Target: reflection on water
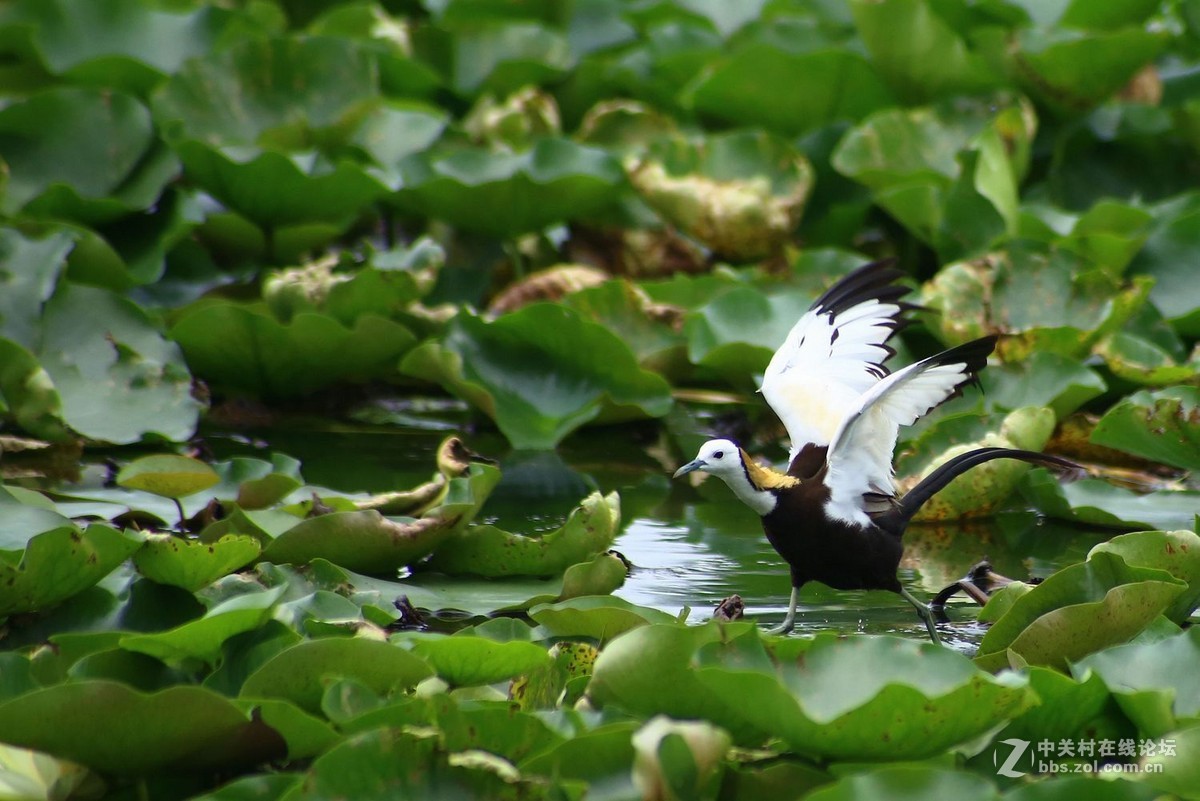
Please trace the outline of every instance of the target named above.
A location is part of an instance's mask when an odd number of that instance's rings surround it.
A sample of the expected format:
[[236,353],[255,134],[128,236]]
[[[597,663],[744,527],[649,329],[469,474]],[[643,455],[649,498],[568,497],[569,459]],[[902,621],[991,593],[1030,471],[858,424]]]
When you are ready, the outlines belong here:
[[[691,623],[707,620],[721,599],[736,593],[744,599],[747,617],[776,626],[785,614],[790,591],[787,567],[766,541],[756,515],[738,502],[720,481],[708,480],[697,485],[669,479],[670,467],[655,460],[633,437],[601,431],[570,439],[558,453],[508,453],[498,436],[467,436],[471,448],[499,459],[504,477],[482,511],[481,519],[513,531],[534,534],[556,528],[589,490],[619,491],[625,527],[614,545],[635,567],[617,596],[676,615],[687,606]],[[1086,532],[1040,521],[1028,512],[1010,512],[991,520],[952,526],[912,526],[907,533],[900,580],[918,597],[927,598],[966,574],[971,565],[987,557],[1000,573],[1019,579],[1047,575],[1059,567],[1083,559],[1090,547],[1113,533],[1105,531]],[[252,440],[215,437],[208,439],[218,459],[240,454],[265,458],[271,449],[298,457],[307,482],[344,492],[375,492],[406,487],[429,478],[441,432],[386,429],[369,431],[271,432],[257,446]],[[837,591],[813,583],[802,590],[796,630],[800,634],[820,631],[890,633],[926,639],[924,624],[900,597],[887,592]],[[946,644],[972,652],[986,629],[975,622],[978,607],[960,596],[946,607],[951,622],[941,628]]]

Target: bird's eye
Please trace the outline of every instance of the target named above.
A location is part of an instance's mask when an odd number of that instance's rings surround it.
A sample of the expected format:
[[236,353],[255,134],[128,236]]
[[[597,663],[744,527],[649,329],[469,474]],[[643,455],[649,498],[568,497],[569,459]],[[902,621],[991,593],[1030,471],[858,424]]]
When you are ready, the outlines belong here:
[[718,451],[713,454],[713,458],[718,460],[724,457],[724,452],[722,451]]

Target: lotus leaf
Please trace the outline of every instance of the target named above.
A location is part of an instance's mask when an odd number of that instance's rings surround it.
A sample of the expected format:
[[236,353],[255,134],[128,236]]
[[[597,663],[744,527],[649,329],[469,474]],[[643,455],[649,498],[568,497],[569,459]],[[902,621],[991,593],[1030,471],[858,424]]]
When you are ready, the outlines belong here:
[[607,596],[591,596],[577,598],[553,604],[541,604],[530,609],[528,616],[555,636],[585,637],[605,642],[630,629],[651,623],[671,623],[675,618],[659,610],[637,606],[617,597]]
[[1072,666],[1072,673],[1081,678],[1093,673],[1098,675],[1143,735],[1156,738],[1200,720],[1200,683],[1195,672],[1190,669],[1200,651],[1200,632],[1188,630],[1173,637],[1147,644],[1136,643],[1111,648],[1084,658]]
[[[676,624],[643,626],[626,633],[605,648],[597,662],[588,695],[599,704],[612,704],[642,714],[662,713],[678,718],[702,718],[728,729],[740,742],[775,735],[803,754],[846,759],[921,758],[966,741],[1014,715],[1033,702],[1024,679],[1014,675],[993,679],[956,652],[884,636],[843,640],[819,634],[798,661],[772,657],[747,626],[725,635],[726,651],[716,646],[719,628],[683,629]],[[989,698],[969,715],[963,715],[966,698]],[[695,652],[715,653],[697,668]],[[651,672],[635,666],[651,659],[659,667]]]
[[1041,665],[1064,669],[1068,661],[1078,660],[1107,646],[1126,642],[1169,607],[1186,588],[1185,584],[1164,570],[1127,564],[1118,554],[1097,551],[1086,561],[1063,569],[1015,600],[1007,611],[990,628],[981,643],[976,661],[981,665],[993,669],[1006,667],[1011,663]]
[[253,721],[232,702],[204,688],[178,685],[152,694],[141,693],[115,681],[93,680],[66,683],[40,689],[0,704],[0,741],[31,748],[107,772],[128,775],[145,774],[164,769],[199,771],[252,764],[256,761],[283,757],[286,747],[280,735],[262,722]]
[[406,356],[399,367],[404,373],[437,382],[491,417],[515,448],[550,449],[577,428],[595,419],[604,422],[665,415],[671,404],[667,383],[660,377],[639,368],[630,350],[614,333],[565,308],[543,303],[528,306],[490,323],[462,312],[451,322],[442,341],[423,343]]
[[[759,125],[785,135],[797,135],[839,120],[857,121],[868,114],[892,103],[892,94],[869,63],[859,54],[843,49],[822,49],[807,52],[785,49],[786,43],[756,42],[740,49],[725,60],[715,62],[690,88],[688,99],[695,110],[706,117],[744,126]],[[790,86],[786,92],[776,83],[761,80],[763,75],[804,74],[812,79]]]
[[248,536],[227,535],[210,544],[166,534],[148,535],[145,544],[134,556],[134,563],[139,573],[157,582],[179,587],[194,592],[254,560],[262,550],[258,541]]
[[124,649],[153,656],[165,662],[176,663],[192,659],[212,664],[217,660],[224,642],[234,636],[258,628],[271,618],[272,612],[282,593],[282,587],[277,589],[239,595],[214,606],[202,617],[172,629],[158,633],[126,635],[119,642]]
[[1150,386],[1159,386],[1194,381],[1200,369],[1200,360],[1195,356],[1185,362],[1153,341],[1122,331],[1107,338],[1098,346],[1097,351],[1111,371],[1120,378],[1139,384]]
[[[96,223],[108,222],[129,212],[148,208],[178,171],[178,159],[156,141],[149,111],[136,99],[122,92],[105,92],[94,89],[63,87],[40,92],[0,110],[0,147],[10,172],[6,183],[0,190],[0,209],[10,216],[23,210],[31,215]],[[90,131],[92,136],[80,138],[73,131]]]
[[1117,554],[1129,564],[1165,570],[1173,576],[1187,583],[1188,587],[1163,614],[1176,623],[1183,624],[1200,602],[1200,536],[1190,531],[1181,530],[1177,531],[1146,531],[1120,535],[1094,547],[1092,553],[1104,552]]
[[[1015,231],[1018,212],[1017,184],[1025,170],[1036,124],[1033,110],[1027,103],[1000,98],[995,103],[972,106],[969,114],[956,107],[939,106],[909,110],[888,109],[870,116],[845,136],[832,155],[832,164],[838,172],[870,188],[875,200],[919,238],[935,247],[944,261],[982,253],[994,240]],[[860,3],[855,8],[867,8],[870,4]]]
[[899,765],[879,768],[867,772],[846,776],[829,786],[820,788],[805,797],[817,801],[850,801],[861,798],[887,798],[899,801],[913,801],[926,798],[955,798],[961,801],[999,801],[1000,794],[989,781],[981,776],[928,765]]
[[1193,470],[1200,469],[1200,388],[1183,386],[1169,388],[1156,392],[1137,392],[1120,401],[1107,412],[1094,429],[1090,441],[1096,444],[1121,450],[1155,461]]
[[333,383],[382,377],[393,372],[396,359],[411,348],[416,338],[402,325],[371,314],[363,315],[351,329],[322,314],[299,313],[286,325],[254,308],[226,302],[217,302],[199,306],[185,313],[169,332],[172,338],[180,344],[194,372],[228,391],[273,399],[301,396]]
[[176,454],[163,454],[144,457],[128,463],[119,471],[116,481],[119,485],[129,489],[141,490],[165,497],[177,499],[202,491],[218,483],[221,477],[207,464],[194,458]]
[[551,576],[562,572],[570,566],[590,559],[610,546],[618,531],[620,517],[619,500],[615,492],[606,496],[595,493],[585,498],[564,524],[555,531],[539,536],[528,536],[510,533],[489,525],[482,525],[458,531],[440,545],[429,560],[430,568],[449,574],[464,574],[488,577],[513,576]]
[[419,519],[392,520],[373,510],[332,513],[309,518],[278,534],[265,545],[262,558],[274,562],[303,564],[315,558],[327,559],[348,569],[380,574],[389,573],[428,556],[468,525],[499,480],[499,471],[489,465],[474,464],[465,476],[450,479],[441,503],[429,510]]
[[299,774],[284,772],[248,775],[232,781],[211,792],[193,797],[192,801],[275,801],[281,799],[298,786],[302,779]]
[[483,637],[460,636],[432,639],[423,637],[413,641],[412,650],[433,668],[437,675],[453,686],[465,686],[494,683],[519,676],[549,665],[550,657],[543,647],[527,642],[515,642],[499,643]]
[[515,22],[511,24],[473,25],[461,32],[454,42],[452,85],[461,94],[472,95],[487,91],[497,94],[506,94],[527,85],[540,83],[557,77],[570,67],[574,59],[562,35],[537,24]]
[[989,366],[980,376],[985,404],[1003,409],[1015,409],[1027,406],[1047,406],[1053,410],[1057,419],[1063,420],[1082,405],[1104,393],[1108,386],[1097,372],[1076,360],[1052,352],[1036,352],[1024,360]]
[[[913,519],[919,522],[936,522],[990,514],[1011,494],[1030,467],[1027,463],[1009,459],[999,459],[977,467],[957,478],[922,506]],[[918,441],[917,448],[930,448],[935,454],[917,474],[907,473],[915,467],[912,460],[904,462],[905,477],[899,482],[901,487],[911,488],[945,461],[979,447],[996,446],[1040,451],[1051,437],[1055,423],[1055,415],[1049,408],[1029,406],[1016,409],[1005,417],[997,433],[988,433],[978,440],[949,446],[938,453],[936,446],[944,441],[944,435],[936,424]],[[956,427],[952,418],[945,427],[952,431]],[[955,441],[952,433],[949,441]]]
[[244,698],[274,698],[288,700],[307,711],[319,713],[324,684],[336,677],[353,678],[381,695],[395,689],[410,689],[433,672],[426,662],[399,647],[375,640],[352,638],[328,638],[302,641],[278,653],[247,677],[239,694]]
[[974,262],[961,262],[947,266],[923,290],[921,303],[941,313],[934,322],[942,340],[955,344],[988,333],[1002,332],[1012,335],[1001,339],[996,352],[1006,361],[1020,361],[1037,352],[1049,352],[1080,359],[1105,337],[1123,326],[1145,303],[1150,283],[1138,277],[1127,288],[1104,269],[1081,269],[1076,256],[1061,250],[1048,252],[1014,246],[1005,253]]
[[1143,760],[1145,767],[1144,772],[1138,776],[1139,780],[1149,787],[1162,792],[1174,793],[1180,797],[1193,799],[1197,797],[1196,789],[1200,776],[1196,759],[1200,752],[1200,725],[1194,724],[1171,733],[1170,739],[1174,741],[1175,749],[1173,754],[1158,753]]
[[1147,494],[1140,493],[1097,479],[1086,479],[1066,484],[1059,484],[1042,471],[1031,471],[1022,486],[1022,492],[1026,499],[1047,514],[1055,518],[1111,527],[1171,530],[1193,525],[1197,508],[1200,508],[1200,492],[1185,490],[1163,490]]
[[[898,95],[909,103],[923,102],[958,94],[977,94],[1002,85],[1001,75],[938,13],[936,4],[925,0],[906,0],[878,3],[855,0],[851,5],[857,29],[880,75],[896,89]],[[928,56],[934,53],[939,54],[935,59]]]
[[65,525],[43,531],[29,538],[22,554],[10,559],[0,558],[0,615],[45,610],[94,585],[141,547],[144,536],[132,531],[122,531],[100,524],[94,524],[82,530],[73,525]]
[[238,17],[224,9],[202,6],[183,13],[154,8],[136,0],[115,0],[103,8],[86,0],[21,0],[5,13],[3,24],[28,26],[34,50],[48,72],[80,84],[112,86],[141,94],[167,75],[176,71],[185,60],[208,52],[236,18],[241,25],[251,23],[248,17]]
[[1152,208],[1152,214],[1161,221],[1151,233],[1145,245],[1135,258],[1130,269],[1150,275],[1155,281],[1149,298],[1181,334],[1193,337],[1200,336],[1200,291],[1188,266],[1187,257],[1200,242],[1200,208],[1195,207],[1194,196],[1185,195],[1181,201],[1175,199]]
[[628,170],[631,182],[645,200],[667,220],[723,257],[740,262],[765,257],[776,252],[798,223],[813,184],[813,168],[806,158],[783,141],[759,132],[738,132],[711,137],[698,143],[679,138],[654,144],[645,158]]

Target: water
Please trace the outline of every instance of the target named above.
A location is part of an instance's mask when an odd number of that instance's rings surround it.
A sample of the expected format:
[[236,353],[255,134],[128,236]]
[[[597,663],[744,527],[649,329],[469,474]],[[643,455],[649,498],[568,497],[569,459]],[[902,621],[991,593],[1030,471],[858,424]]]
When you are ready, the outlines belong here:
[[[516,532],[537,533],[556,528],[583,496],[594,489],[620,492],[624,527],[614,545],[634,566],[624,586],[614,593],[626,600],[677,615],[686,608],[689,622],[706,621],[720,600],[738,593],[746,605],[746,618],[777,626],[786,612],[790,589],[787,567],[766,541],[756,515],[738,502],[721,482],[710,478],[698,483],[670,480],[674,457],[643,441],[634,428],[632,435],[597,432],[575,437],[556,453],[512,453],[496,435],[466,435],[469,445],[483,454],[500,457],[503,479],[484,508],[480,518]],[[1001,574],[1020,579],[1043,577],[1062,566],[1083,559],[1090,548],[1114,532],[1076,530],[1038,520],[1036,516],[1018,510],[991,520],[944,527],[911,526],[905,538],[906,550],[900,573],[902,582],[916,597],[926,599],[965,575],[973,564],[987,557]],[[239,454],[264,457],[273,449],[301,459],[304,478],[310,483],[343,492],[378,492],[411,486],[431,476],[436,447],[445,433],[390,429],[318,431],[274,431],[257,438],[212,435],[207,440],[217,459]],[[802,589],[795,630],[801,634],[821,631],[887,633],[926,639],[925,626],[900,596],[880,591],[837,591],[812,583]],[[946,606],[950,622],[939,629],[948,645],[970,653],[987,630],[975,622],[978,607],[960,594]]]

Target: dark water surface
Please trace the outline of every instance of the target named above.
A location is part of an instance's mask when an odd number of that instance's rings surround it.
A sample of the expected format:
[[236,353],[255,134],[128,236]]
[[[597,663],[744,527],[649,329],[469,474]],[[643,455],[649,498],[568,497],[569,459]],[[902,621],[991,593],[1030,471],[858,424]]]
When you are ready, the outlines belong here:
[[[503,477],[479,518],[520,534],[554,530],[585,495],[595,489],[620,493],[623,529],[614,546],[635,566],[624,586],[615,593],[626,600],[676,615],[688,607],[688,621],[703,622],[722,599],[736,593],[745,601],[747,617],[776,626],[785,614],[790,591],[787,567],[764,539],[757,517],[738,502],[720,481],[709,478],[698,484],[670,480],[670,472],[687,458],[654,445],[642,446],[610,429],[574,437],[555,453],[512,453],[497,434],[464,437],[476,451],[499,459]],[[1000,573],[1015,578],[1043,577],[1060,567],[1083,559],[1090,548],[1114,532],[1078,530],[1043,521],[1027,511],[1011,511],[989,520],[943,527],[913,525],[906,535],[901,580],[918,598],[928,598],[961,577],[979,560],[987,557]],[[218,459],[240,454],[265,457],[273,450],[299,458],[306,482],[341,492],[378,492],[405,488],[430,478],[436,449],[446,432],[392,429],[273,432],[254,439],[213,434],[207,440]],[[891,633],[925,639],[924,625],[901,597],[885,592],[842,592],[814,584],[802,590],[796,633],[821,631]],[[986,629],[975,622],[978,607],[960,595],[947,608],[951,622],[941,627],[945,642],[964,651],[973,650]]]

